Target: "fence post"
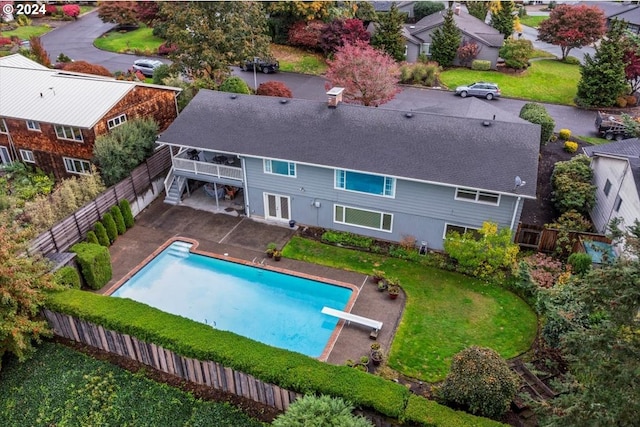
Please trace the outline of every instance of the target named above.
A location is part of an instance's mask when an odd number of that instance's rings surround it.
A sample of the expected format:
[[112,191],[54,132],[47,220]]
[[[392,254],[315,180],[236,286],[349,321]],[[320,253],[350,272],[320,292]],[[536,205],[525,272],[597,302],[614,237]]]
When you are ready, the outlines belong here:
[[147,171],[147,174],[149,179],[148,186],[150,186],[153,194],[155,195],[155,191],[154,191],[152,183],[152,179],[147,160],[145,160],[145,167]]
[[51,240],[55,248],[56,252],[59,252],[58,246],[56,241],[55,239],[55,235],[54,235],[52,230],[50,227],[49,231],[51,238]]
[[82,237],[82,231],[79,225],[76,214],[78,212],[76,211],[72,213],[73,218],[79,233],[80,237]]

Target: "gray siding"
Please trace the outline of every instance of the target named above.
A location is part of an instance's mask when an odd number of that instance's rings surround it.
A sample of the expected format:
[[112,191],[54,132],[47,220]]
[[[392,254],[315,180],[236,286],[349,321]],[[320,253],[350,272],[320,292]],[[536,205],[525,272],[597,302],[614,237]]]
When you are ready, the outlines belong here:
[[[475,59],[482,60],[487,60],[491,62],[491,69],[497,69],[497,61],[499,54],[499,48],[493,47],[486,44],[479,40],[468,35],[463,35],[461,40],[465,40],[475,42],[480,48],[478,55]],[[408,46],[407,61],[410,62],[416,62],[420,51],[420,46],[417,46],[413,43],[406,41]],[[432,43],[432,33],[438,27],[414,34],[412,35],[422,40],[426,43]],[[454,65],[459,66],[460,64],[457,54],[454,60]]]
[[[455,188],[396,179],[395,198],[376,196],[342,190],[334,189],[334,169],[297,165],[297,174],[296,178],[264,173],[262,159],[247,158],[246,165],[249,199],[249,209],[252,216],[265,217],[263,194],[266,192],[290,197],[291,218],[302,224],[352,232],[386,240],[399,241],[406,235],[414,236],[419,241],[427,241],[430,248],[441,249],[445,223],[478,228],[487,220],[498,223],[500,227],[510,227],[516,198],[502,195],[499,206],[490,205],[454,200]],[[353,207],[367,209],[393,214],[392,232],[388,232],[333,223],[333,208],[335,203]],[[320,202],[320,208],[313,205],[314,201]],[[516,221],[520,218],[518,211]],[[522,201],[518,210],[522,209]]]

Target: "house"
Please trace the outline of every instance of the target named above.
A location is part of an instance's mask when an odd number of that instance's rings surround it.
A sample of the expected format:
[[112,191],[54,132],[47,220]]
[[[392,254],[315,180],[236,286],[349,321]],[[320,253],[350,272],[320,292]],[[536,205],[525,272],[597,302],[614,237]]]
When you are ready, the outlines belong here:
[[627,28],[632,32],[636,34],[640,34],[640,6],[634,2],[613,2],[599,1],[593,2],[590,1],[586,2],[580,2],[579,5],[594,6],[602,10],[606,18],[607,26],[615,19],[627,22]]
[[[466,110],[463,116],[447,116],[426,112],[367,107],[340,103],[341,87],[327,92],[328,102],[233,94],[202,89],[180,115],[158,139],[159,143],[173,146],[172,167],[165,181],[166,203],[179,203],[188,182],[207,183],[213,195],[219,186],[241,187],[244,198],[244,213],[249,217],[287,224],[290,220],[300,224],[352,232],[397,242],[410,235],[432,248],[442,249],[446,231],[478,229],[485,220],[513,229],[517,226],[524,199],[535,199],[540,127],[505,112],[484,111],[480,108]],[[514,184],[517,176],[529,183],[521,188]],[[218,205],[218,198],[211,197],[211,204]]]
[[591,158],[591,165],[594,175],[593,183],[597,186],[596,195],[596,202],[590,213],[592,220],[597,231],[604,234],[611,219],[618,217],[622,218],[623,222],[622,227],[627,227],[633,225],[635,220],[640,220],[640,139],[629,139],[596,146],[590,146],[583,148],[584,153]]
[[177,115],[176,97],[181,89],[102,77],[47,68],[18,54],[0,58],[0,163],[10,163],[17,160],[37,167],[59,179],[74,174],[81,174],[89,172],[95,138],[135,117],[151,117],[158,123],[161,130],[165,129]]
[[395,4],[399,12],[407,14],[407,18],[413,19],[414,15],[414,7],[415,1],[371,1],[372,4],[376,13],[382,13],[389,12],[393,4]]
[[[476,59],[491,61],[491,69],[496,69],[500,50],[504,42],[504,37],[499,31],[457,6],[454,10],[453,18],[457,27],[461,30],[462,43],[476,43],[480,49]],[[416,62],[420,54],[425,54],[428,58],[431,54],[432,35],[434,31],[442,26],[444,22],[444,11],[426,16],[416,23],[411,25],[404,25],[403,34],[407,43],[406,48],[406,61],[411,62]],[[462,65],[457,57],[454,61],[454,65]]]

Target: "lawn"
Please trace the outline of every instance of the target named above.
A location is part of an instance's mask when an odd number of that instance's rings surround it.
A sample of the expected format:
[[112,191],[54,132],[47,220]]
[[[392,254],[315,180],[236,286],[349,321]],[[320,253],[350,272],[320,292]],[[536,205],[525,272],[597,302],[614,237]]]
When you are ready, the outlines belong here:
[[316,75],[320,75],[326,73],[327,65],[325,59],[320,53],[310,52],[290,46],[271,44],[271,50],[272,54],[279,62],[281,71],[285,71]]
[[520,21],[522,25],[525,25],[529,27],[536,28],[540,25],[541,22],[546,20],[550,18],[547,16],[534,16],[526,15],[528,16],[520,17]]
[[138,52],[143,55],[156,55],[158,48],[165,40],[152,35],[153,29],[145,26],[143,26],[135,30],[126,32],[111,31],[105,34],[94,41],[94,45],[100,49],[112,52],[121,53]]
[[573,105],[577,90],[577,84],[580,79],[579,66],[568,64],[552,59],[533,60],[529,69],[518,75],[504,73],[496,71],[477,71],[465,68],[456,68],[444,71],[440,75],[440,79],[444,85],[451,89],[461,85],[466,85],[476,81],[487,81],[497,83],[500,87],[503,96],[518,98],[539,102]]
[[19,27],[14,30],[8,31],[4,31],[1,33],[3,37],[9,37],[16,36],[22,40],[26,40],[33,36],[38,37],[50,31],[51,31],[51,27],[47,25],[41,25],[37,26],[25,26]]
[[3,426],[89,426],[220,426],[233,427],[240,426],[255,427],[264,426],[258,421],[250,418],[235,408],[227,404],[198,400],[191,395],[170,386],[152,381],[144,377],[144,372],[133,374],[106,362],[96,360],[58,344],[44,343],[38,347],[35,357],[21,364],[10,358],[0,372],[0,418]]
[[395,336],[389,357],[389,366],[408,376],[430,382],[442,381],[448,372],[452,356],[472,344],[493,348],[506,358],[510,358],[528,350],[536,335],[537,323],[535,314],[525,302],[510,292],[496,285],[486,284],[471,277],[426,266],[421,264],[373,254],[334,247],[298,237],[293,237],[284,249],[283,256],[328,266],[370,274],[374,268],[384,270],[386,275],[398,277],[407,295],[407,301],[403,317]]

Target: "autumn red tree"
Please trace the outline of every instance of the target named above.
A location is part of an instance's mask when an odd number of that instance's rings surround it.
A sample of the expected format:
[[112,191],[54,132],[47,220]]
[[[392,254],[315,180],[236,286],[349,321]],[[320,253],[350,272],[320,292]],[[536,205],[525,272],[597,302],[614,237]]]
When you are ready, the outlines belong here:
[[66,71],[82,73],[98,75],[103,76],[107,76],[111,77],[112,73],[104,67],[99,65],[89,63],[85,61],[77,61],[65,63],[62,69]]
[[137,20],[144,23],[148,26],[152,26],[155,20],[159,19],[160,7],[159,3],[155,1],[138,1],[135,6],[135,11]]
[[319,46],[326,53],[333,53],[338,47],[342,46],[346,43],[354,43],[359,40],[369,41],[371,35],[366,30],[361,20],[357,19],[336,19],[325,26],[320,35]]
[[575,6],[563,4],[556,7],[551,11],[549,18],[540,24],[538,30],[538,40],[560,46],[562,54],[562,60],[566,59],[571,49],[578,48],[588,45],[602,38],[606,31],[606,22],[604,14],[599,8],[595,6],[577,5]]
[[50,58],[47,52],[44,48],[39,37],[33,36],[29,39],[30,41],[31,51],[35,58],[38,63],[47,67],[51,67],[51,63]]
[[327,24],[321,21],[312,21],[308,22],[304,21],[299,21],[292,25],[288,33],[288,43],[292,45],[314,50],[319,50],[320,36]]
[[292,92],[284,83],[277,81],[267,81],[259,85],[256,92],[257,95],[267,96],[271,96],[289,98],[293,98]]
[[114,23],[120,26],[127,26],[136,25],[138,22],[137,7],[136,2],[130,1],[106,1],[98,3],[98,15],[103,22],[108,23]]
[[341,87],[345,89],[343,95],[344,102],[372,106],[378,106],[387,102],[394,98],[399,91],[398,84],[400,73],[399,67],[392,57],[376,49],[364,41],[358,41],[352,44],[347,44],[337,49],[333,60],[328,61],[329,66],[326,75],[328,82],[325,86],[327,90],[333,87]]
[[640,57],[638,52],[632,49],[630,49],[625,52],[624,56],[625,68],[625,76],[627,81],[630,85],[631,89],[631,94],[633,94],[640,89]]

